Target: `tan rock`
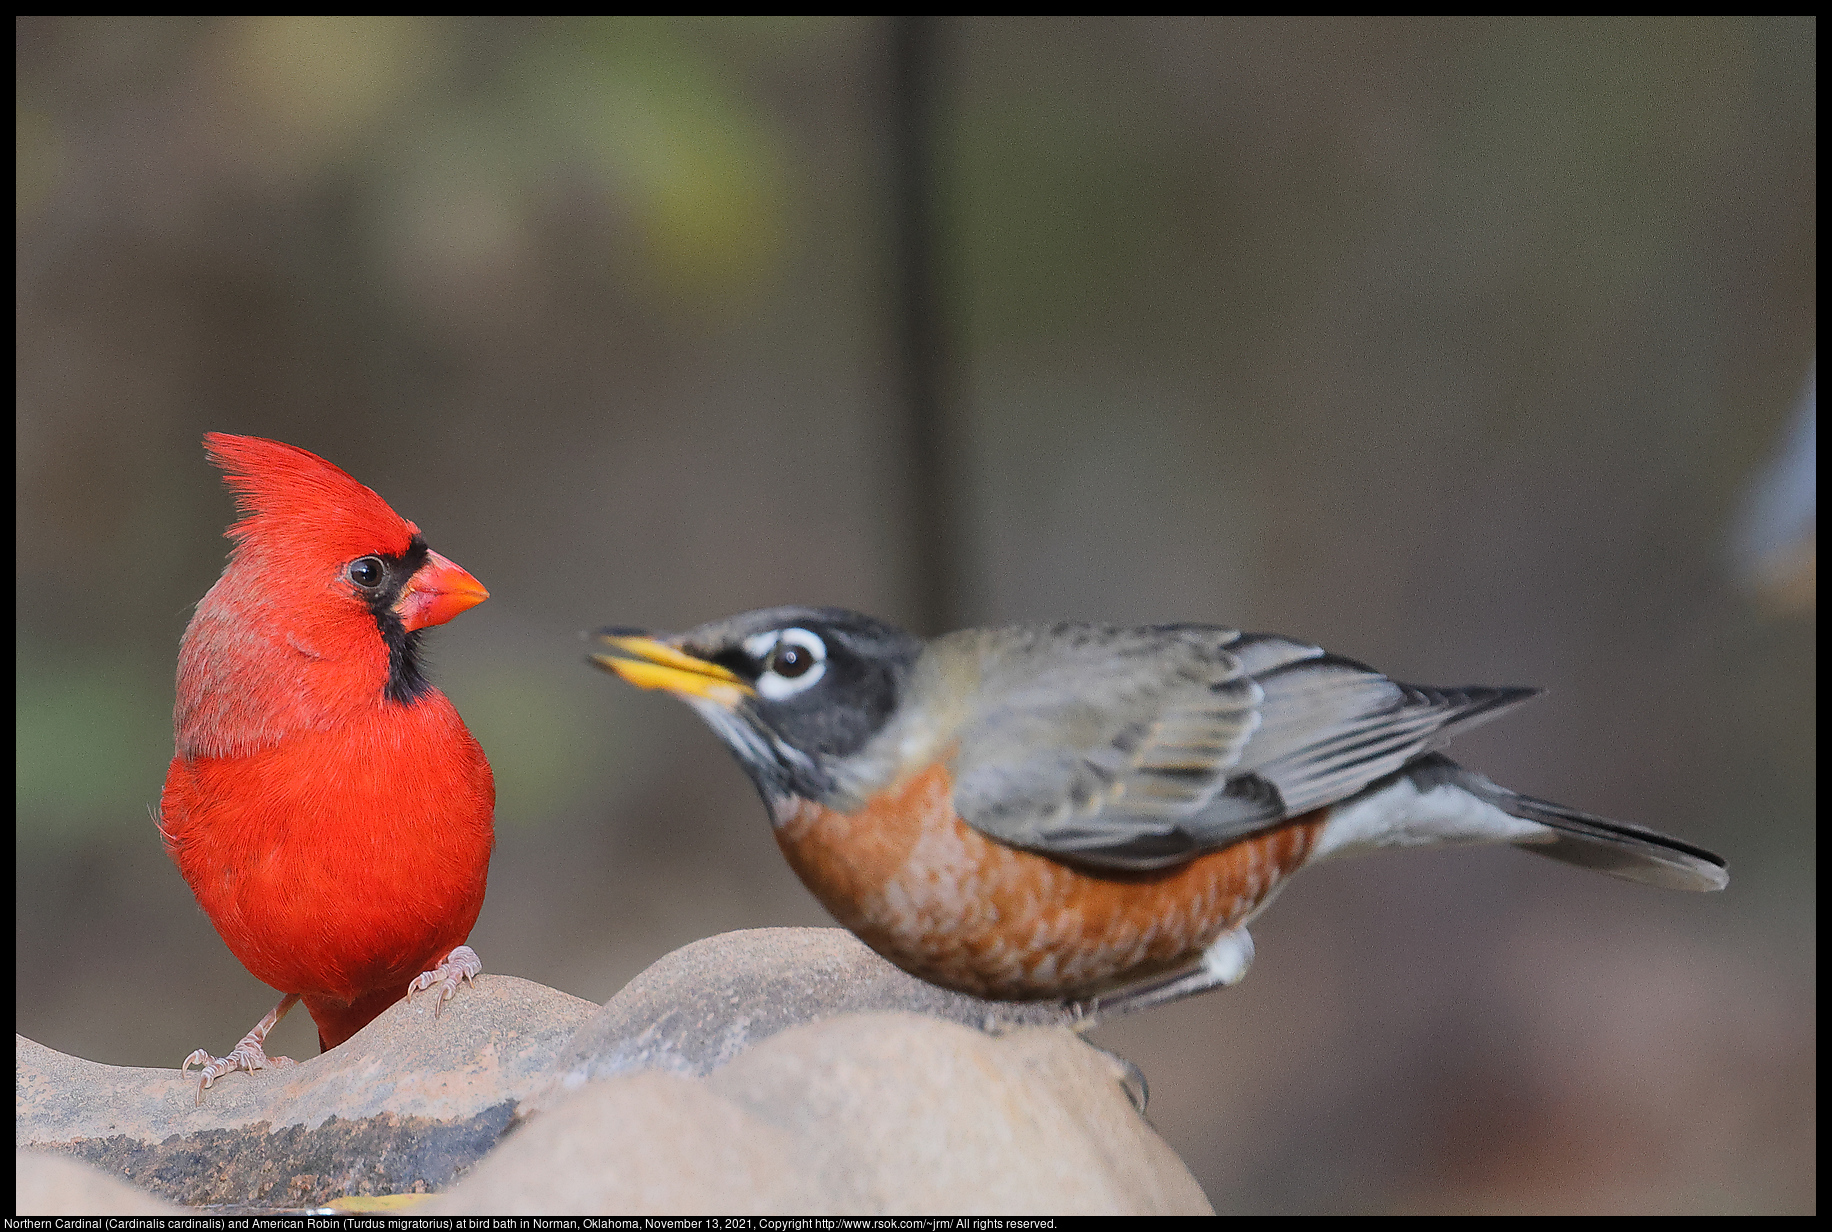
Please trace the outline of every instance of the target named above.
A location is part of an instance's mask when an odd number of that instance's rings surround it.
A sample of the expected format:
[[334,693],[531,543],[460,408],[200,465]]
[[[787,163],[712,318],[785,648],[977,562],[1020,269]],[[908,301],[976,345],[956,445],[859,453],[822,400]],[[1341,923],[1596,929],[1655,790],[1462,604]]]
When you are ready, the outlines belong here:
[[[714,937],[667,956],[601,1008],[529,982],[487,975],[432,1021],[430,1000],[399,1004],[342,1047],[293,1069],[223,1078],[196,1104],[196,1080],[168,1070],[103,1067],[17,1039],[17,1141],[90,1161],[102,1169],[67,1173],[86,1182],[127,1183],[183,1203],[297,1209],[352,1195],[389,1195],[390,1211],[416,1193],[450,1188],[414,1210],[481,1213],[1203,1213],[1209,1207],[1187,1170],[1135,1111],[1122,1085],[1122,1066],[1065,1028],[1022,1025],[1072,1021],[1059,1007],[986,1003],[909,978],[841,930],[778,929]],[[156,1201],[131,1187],[120,1201]]]
[[59,1154],[17,1149],[15,1213],[30,1217],[71,1216],[135,1216],[183,1214],[184,1210],[93,1166]]
[[992,1002],[952,992],[912,977],[882,958],[844,929],[774,928],[725,933],[684,946],[652,964],[615,995],[579,1031],[555,1067],[555,1080],[569,1089],[582,1081],[652,1068],[694,1076],[708,1074],[780,1030],[840,1014],[901,1010],[981,1028],[1069,1024],[1073,1018],[1059,1004]]
[[531,1214],[722,1215],[803,1213],[820,1208],[822,1196],[796,1162],[797,1137],[755,1117],[709,1090],[700,1080],[651,1070],[590,1084],[526,1121],[466,1177],[421,1210],[428,1214]]
[[435,1022],[431,997],[400,1002],[343,1045],[295,1067],[223,1077],[196,1103],[197,1078],[169,1070],[107,1066],[74,1058],[16,1036],[16,1145],[48,1148],[89,1161],[180,1204],[306,1205],[339,1195],[423,1191],[438,1188],[490,1149],[508,1126],[514,1108],[552,1064],[562,1045],[599,1007],[532,982],[486,974],[472,987],[463,987]]
[[425,1208],[428,1213],[831,1214],[1210,1214],[1211,1208],[1185,1166],[1138,1114],[1120,1085],[1120,1066],[1066,1029],[1024,1028],[1000,1038],[914,1013],[845,1014],[777,1032],[704,1080],[650,1071],[590,1082],[554,1099],[457,1185]]

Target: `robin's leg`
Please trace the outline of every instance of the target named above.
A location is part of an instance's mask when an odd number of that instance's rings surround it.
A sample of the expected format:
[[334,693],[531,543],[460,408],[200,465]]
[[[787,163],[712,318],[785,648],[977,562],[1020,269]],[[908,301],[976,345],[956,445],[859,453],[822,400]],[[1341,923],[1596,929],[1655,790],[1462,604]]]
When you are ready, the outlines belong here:
[[239,1070],[250,1072],[266,1068],[277,1068],[295,1065],[296,1061],[286,1057],[268,1058],[264,1052],[264,1039],[300,999],[300,994],[287,994],[240,1042],[225,1058],[212,1058],[205,1049],[198,1049],[187,1057],[180,1068],[183,1074],[194,1064],[202,1065],[202,1079],[197,1091],[196,1102],[202,1104],[204,1090],[217,1078]]
[[1221,935],[1204,951],[1199,965],[1193,969],[1173,974],[1156,982],[1137,985],[1084,1003],[1084,1013],[1091,1019],[1128,1013],[1184,999],[1218,987],[1232,986],[1243,978],[1254,957],[1253,942],[1245,927],[1238,927]]

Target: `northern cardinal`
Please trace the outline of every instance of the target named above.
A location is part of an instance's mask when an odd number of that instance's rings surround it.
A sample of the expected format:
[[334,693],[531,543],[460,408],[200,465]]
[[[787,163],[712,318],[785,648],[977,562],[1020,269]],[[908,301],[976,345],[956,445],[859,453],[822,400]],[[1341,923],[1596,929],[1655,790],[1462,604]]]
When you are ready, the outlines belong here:
[[159,825],[167,850],[229,948],[251,973],[286,996],[224,1059],[198,1049],[183,1063],[203,1065],[198,1095],[222,1074],[294,1063],[264,1055],[264,1037],[302,999],[327,1050],[343,1042],[402,996],[439,984],[436,1011],[482,966],[465,942],[482,906],[493,843],[494,783],[486,757],[451,703],[423,674],[418,647],[424,631],[485,600],[488,593],[468,572],[428,548],[417,527],[344,471],[303,449],[259,438],[210,433],[204,437],[209,459],[223,469],[243,517],[226,532],[234,544],[224,573],[199,604],[183,636],[178,664],[174,756],[161,798]]

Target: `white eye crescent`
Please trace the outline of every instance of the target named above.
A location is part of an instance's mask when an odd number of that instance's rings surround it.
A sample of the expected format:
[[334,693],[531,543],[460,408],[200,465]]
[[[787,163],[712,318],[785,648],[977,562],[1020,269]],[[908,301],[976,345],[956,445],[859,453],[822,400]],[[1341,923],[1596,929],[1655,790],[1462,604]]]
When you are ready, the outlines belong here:
[[757,692],[767,700],[782,700],[810,688],[824,676],[827,651],[822,639],[808,630],[797,627],[755,635],[743,642],[746,653],[763,663],[764,669],[756,681]]

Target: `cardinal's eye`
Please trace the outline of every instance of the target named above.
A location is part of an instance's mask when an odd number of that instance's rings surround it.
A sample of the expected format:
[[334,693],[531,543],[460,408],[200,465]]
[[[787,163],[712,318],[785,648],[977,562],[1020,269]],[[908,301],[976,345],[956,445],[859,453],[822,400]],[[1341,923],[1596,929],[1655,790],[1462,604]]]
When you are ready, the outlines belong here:
[[378,557],[367,556],[350,562],[345,573],[354,584],[363,589],[373,589],[380,585],[385,573],[384,563]]
[[745,642],[745,651],[764,665],[755,686],[759,694],[767,700],[782,700],[810,688],[822,678],[826,669],[827,647],[819,636],[804,628],[792,628],[753,636]]

